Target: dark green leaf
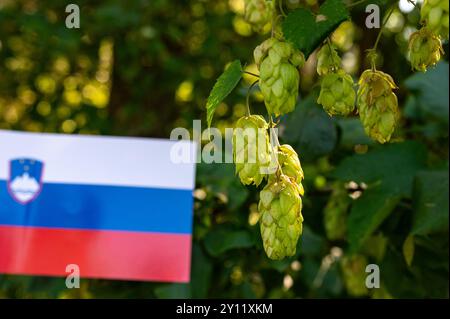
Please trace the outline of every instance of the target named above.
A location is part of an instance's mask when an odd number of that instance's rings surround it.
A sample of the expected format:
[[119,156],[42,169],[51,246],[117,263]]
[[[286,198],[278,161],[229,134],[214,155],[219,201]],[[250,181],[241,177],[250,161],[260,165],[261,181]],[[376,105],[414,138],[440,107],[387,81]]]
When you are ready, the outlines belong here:
[[155,288],[154,292],[157,297],[157,298],[164,299],[185,299],[190,298],[190,288],[189,284],[166,284]]
[[425,171],[418,174],[415,181],[414,194],[414,215],[412,232],[415,234],[425,235],[430,233],[448,230],[449,224],[449,187],[448,170],[446,171]]
[[310,160],[330,153],[335,147],[337,140],[337,132],[336,127],[332,120],[315,101],[317,97],[316,94],[310,94],[306,99],[301,101],[297,106],[294,112],[288,116],[285,126],[285,130],[282,136],[285,140],[295,146],[299,152],[301,160]]
[[282,26],[284,35],[287,40],[291,42],[300,50],[304,53],[306,58],[339,26],[339,24],[349,18],[349,13],[344,3],[340,0],[326,0],[320,7],[318,16],[314,17],[311,11],[303,8],[300,8],[290,13],[286,18]]
[[234,230],[228,229],[224,227],[220,227],[208,233],[205,239],[205,247],[209,254],[213,256],[218,256],[227,251],[232,249],[241,248],[246,248],[250,247],[254,245],[253,239],[250,233],[246,231],[242,230]]
[[420,111],[441,121],[448,124],[449,116],[449,66],[447,62],[441,62],[435,66],[437,67],[431,68],[426,73],[416,73],[404,82],[405,86],[416,94],[416,102]]
[[363,182],[367,184],[382,183],[383,187],[389,189],[392,193],[410,196],[412,191],[413,178],[417,171],[423,168],[426,160],[426,150],[424,146],[415,142],[406,142],[402,143],[396,143],[380,146],[365,154],[357,154],[343,160],[332,175],[342,180],[347,181]]
[[352,206],[348,220],[348,239],[352,251],[356,251],[359,250],[368,238],[389,215],[401,199],[400,194],[393,193],[381,185],[379,185],[368,189],[363,193],[361,197],[356,200]]
[[341,145],[347,148],[353,148],[356,144],[372,145],[374,144],[373,140],[369,138],[365,132],[363,127],[359,118],[337,118],[337,123],[342,133],[340,140]]
[[227,97],[236,86],[239,82],[242,76],[242,67],[239,59],[232,62],[217,80],[208,98],[206,107],[207,111],[207,119],[208,127],[210,127],[216,107]]

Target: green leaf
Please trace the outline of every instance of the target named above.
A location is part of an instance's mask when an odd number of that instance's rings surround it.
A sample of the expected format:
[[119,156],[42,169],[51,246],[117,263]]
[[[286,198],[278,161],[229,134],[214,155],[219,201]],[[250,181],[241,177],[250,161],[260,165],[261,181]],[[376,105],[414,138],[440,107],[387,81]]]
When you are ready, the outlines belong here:
[[192,251],[192,259],[191,282],[190,284],[191,288],[191,298],[208,298],[208,289],[210,285],[212,274],[212,265],[211,261],[203,252],[201,248],[198,244],[194,243]]
[[319,13],[315,18],[311,11],[303,8],[300,8],[288,14],[282,25],[283,32],[286,39],[291,42],[300,50],[304,53],[306,58],[339,26],[339,24],[349,18],[349,12],[344,4],[341,0],[327,0],[320,6]]
[[414,142],[406,142],[402,143],[394,143],[377,147],[365,154],[356,154],[343,160],[331,175],[343,181],[354,181],[358,183],[374,184],[380,183],[392,193],[399,194],[406,196],[411,196],[414,175],[424,167],[426,158],[426,148],[421,144]]
[[242,230],[233,230],[226,227],[221,227],[211,231],[211,232],[206,235],[205,240],[205,247],[208,253],[213,256],[216,257],[231,249],[252,247],[254,244],[253,238],[249,232]]
[[306,99],[301,101],[292,114],[289,115],[284,126],[285,130],[281,137],[298,149],[301,160],[311,160],[330,153],[334,148],[337,142],[337,130],[333,121],[316,102],[317,94],[310,94]]
[[350,249],[353,253],[359,250],[370,236],[392,212],[400,200],[401,198],[400,194],[393,193],[381,185],[377,185],[364,191],[360,198],[357,199],[352,206],[348,220],[348,240],[350,244]]
[[243,186],[235,175],[234,166],[233,164],[225,164],[213,163],[209,164],[205,163],[201,163],[197,165],[197,181],[199,185],[210,188],[212,192],[224,194],[228,200],[228,206],[231,211],[237,210],[245,201],[249,194],[248,189]]
[[448,170],[444,171],[424,171],[417,174],[414,187],[414,212],[412,233],[416,235],[426,235],[432,233],[444,231],[448,231],[449,223],[449,187]]
[[352,148],[356,145],[360,144],[365,145],[373,145],[374,143],[372,139],[366,134],[359,118],[338,118],[337,121],[338,126],[341,130],[340,145],[347,148]]
[[210,128],[213,117],[215,110],[220,103],[227,97],[236,86],[239,82],[242,76],[242,68],[241,64],[239,60],[234,60],[228,67],[220,76],[217,80],[208,98],[206,107],[207,111],[207,120],[208,126]]
[[427,72],[423,73],[418,72],[413,75],[404,82],[404,84],[407,88],[415,93],[417,106],[421,112],[438,120],[448,125],[449,117],[449,66],[447,62],[441,62],[433,68],[430,68]]
[[408,266],[411,266],[413,260],[414,254],[414,250],[415,246],[414,241],[414,237],[413,235],[409,235],[406,239],[403,244],[402,251],[403,249],[403,255]]
[[185,299],[190,298],[190,285],[188,284],[166,284],[159,286],[154,289],[154,292],[157,298],[164,299]]

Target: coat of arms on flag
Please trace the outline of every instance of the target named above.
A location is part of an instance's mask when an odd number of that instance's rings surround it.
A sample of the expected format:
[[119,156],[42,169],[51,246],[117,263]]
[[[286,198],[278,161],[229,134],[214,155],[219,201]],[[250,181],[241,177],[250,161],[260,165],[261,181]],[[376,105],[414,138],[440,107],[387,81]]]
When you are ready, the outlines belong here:
[[43,162],[33,159],[21,158],[19,159],[10,160],[10,171],[8,183],[8,189],[12,197],[18,202],[22,204],[26,204],[32,201],[38,197],[42,189],[42,184]]

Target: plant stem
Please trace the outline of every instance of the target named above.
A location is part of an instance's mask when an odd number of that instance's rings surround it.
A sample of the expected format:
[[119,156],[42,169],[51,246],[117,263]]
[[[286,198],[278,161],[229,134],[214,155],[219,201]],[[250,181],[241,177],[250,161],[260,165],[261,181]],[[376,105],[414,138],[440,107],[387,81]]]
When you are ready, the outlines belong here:
[[255,77],[259,78],[259,75],[256,74],[248,71],[243,71],[243,73],[251,75]]
[[381,38],[381,36],[385,28],[386,24],[388,21],[394,10],[395,6],[392,6],[389,12],[384,20],[382,25],[378,34],[375,42],[373,48],[368,50],[370,55],[369,57],[371,60],[372,69],[373,69],[377,68],[375,66],[376,59],[377,57],[376,52],[378,44]]
[[249,101],[251,89],[260,81],[258,80],[257,80],[251,84],[247,91],[246,101],[247,111],[247,116],[250,116],[251,115],[250,108],[250,101]]
[[382,34],[385,28],[385,26],[390,17],[394,10],[394,6],[392,6],[389,13],[388,14],[385,19],[378,34],[378,35],[373,48],[371,49],[374,51],[376,51],[378,44],[380,40]]
[[333,49],[331,43],[331,41],[329,37],[327,37],[327,43],[329,50],[333,65],[333,70],[332,70],[333,72],[337,70],[340,66],[338,65],[334,59],[333,53],[332,55]]
[[283,4],[283,0],[278,0],[278,4],[280,12],[283,17],[286,17],[287,16],[285,12],[284,13]]

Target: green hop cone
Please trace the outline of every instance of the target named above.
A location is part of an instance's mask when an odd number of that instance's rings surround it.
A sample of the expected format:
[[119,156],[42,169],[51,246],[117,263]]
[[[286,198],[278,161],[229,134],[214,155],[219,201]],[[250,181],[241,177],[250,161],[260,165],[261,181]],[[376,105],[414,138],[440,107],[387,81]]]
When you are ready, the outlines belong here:
[[328,239],[333,240],[340,240],[344,239],[347,229],[347,225],[346,227],[348,209],[351,203],[351,199],[348,195],[347,191],[344,186],[341,182],[336,182],[333,186],[333,191],[327,204],[324,209],[324,223],[326,234]]
[[302,226],[303,218],[301,213],[302,205],[302,201],[296,186],[291,182],[290,178],[284,175],[280,175],[269,182],[260,193],[260,199],[258,208],[261,215],[260,224],[261,234],[264,248],[268,257],[275,260],[279,260],[294,255],[296,251],[296,246],[299,238],[302,232]]
[[377,140],[381,144],[389,141],[399,119],[399,114],[397,97],[392,91],[396,86],[391,76],[383,72],[369,69],[363,72],[359,80],[359,89],[357,93],[357,105],[360,117],[366,133],[373,139]]
[[244,17],[247,22],[252,25],[253,29],[258,32],[264,32],[270,26],[272,18],[273,12],[273,2],[264,0],[245,0],[245,13]]
[[323,78],[321,84],[321,90],[317,102],[323,106],[325,111],[330,115],[340,115],[344,116],[349,114],[354,111],[356,93],[354,89],[354,83],[352,77],[341,70],[337,71],[339,72],[326,74]]
[[449,39],[449,0],[425,0],[421,8],[421,19],[424,24],[435,34],[439,36],[444,39]]
[[324,44],[318,52],[317,57],[317,73],[322,76],[334,72],[341,67],[341,60],[333,45]]
[[267,133],[268,125],[264,118],[259,115],[251,115],[240,118],[237,122],[233,137],[233,150],[234,160],[236,167],[236,172],[244,185],[254,184],[258,186],[262,181],[266,174],[265,169],[270,163],[270,151],[269,138]]
[[[300,162],[298,155],[292,147],[288,144],[284,144],[277,148],[278,162],[284,175],[288,177],[296,188],[299,194],[302,195],[304,194],[304,189],[302,183],[303,178],[304,180],[304,174]],[[269,178],[269,182],[277,175],[272,173]]]
[[413,69],[425,72],[428,66],[433,66],[440,60],[443,50],[441,42],[438,36],[434,35],[430,29],[426,27],[424,27],[415,32],[410,36],[408,49],[409,49],[409,55],[411,63]]
[[264,98],[265,104],[268,112],[277,116],[293,111],[297,101],[300,76],[297,68],[303,65],[305,60],[303,54],[287,42],[281,41],[274,38],[270,38],[257,47],[254,52],[255,61],[258,66],[260,73],[259,85]]
[[368,290],[365,283],[366,281],[367,274],[365,271],[367,264],[367,259],[362,255],[353,255],[351,256],[345,256],[341,259],[341,263],[340,263],[345,286],[349,295],[353,296],[358,297],[364,296],[368,294]]

